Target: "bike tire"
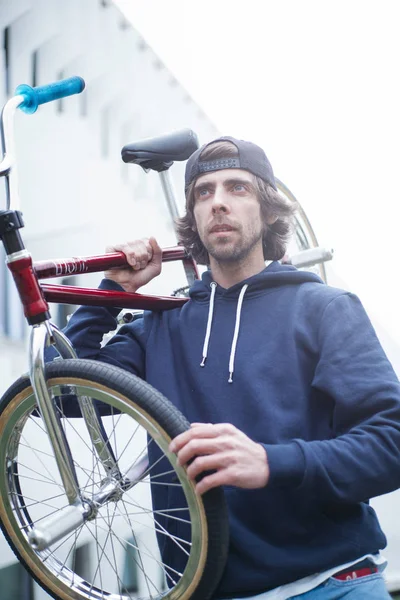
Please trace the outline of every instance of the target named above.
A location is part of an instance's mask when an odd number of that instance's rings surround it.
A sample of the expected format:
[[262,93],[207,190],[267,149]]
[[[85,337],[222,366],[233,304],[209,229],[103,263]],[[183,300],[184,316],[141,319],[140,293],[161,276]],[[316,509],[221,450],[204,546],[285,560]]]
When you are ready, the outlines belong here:
[[[0,524],[7,540],[18,558],[37,582],[56,600],[131,600],[138,598],[181,600],[206,600],[211,597],[222,575],[227,556],[228,540],[228,524],[227,511],[222,489],[214,489],[201,496],[196,495],[193,483],[188,479],[185,469],[176,463],[176,457],[167,451],[171,439],[188,429],[189,422],[164,396],[147,383],[117,367],[96,361],[69,359],[55,361],[45,366],[48,388],[57,400],[57,405],[82,489],[87,496],[94,493],[104,482],[101,462],[95,462],[89,436],[85,437],[84,421],[75,417],[76,396],[92,397],[100,408],[102,423],[121,469],[124,462],[129,465],[143,453],[133,439],[132,431],[142,439],[150,454],[161,457],[154,461],[154,471],[132,488],[118,499],[107,502],[93,521],[87,521],[75,532],[44,551],[33,550],[27,534],[40,519],[68,504],[31,385],[28,376],[21,377],[5,393],[0,403]],[[87,543],[98,567],[78,566],[77,551]],[[157,488],[167,494],[166,508],[148,506],[150,495],[155,502]],[[138,582],[125,583],[134,564],[138,567]],[[178,494],[188,504],[184,507],[169,505],[170,499]],[[157,533],[147,531],[151,519]],[[169,549],[170,563],[165,563],[166,545]],[[134,561],[127,562],[127,555],[134,550]],[[150,566],[150,550],[156,555]],[[163,584],[160,579],[160,570],[164,573]]]

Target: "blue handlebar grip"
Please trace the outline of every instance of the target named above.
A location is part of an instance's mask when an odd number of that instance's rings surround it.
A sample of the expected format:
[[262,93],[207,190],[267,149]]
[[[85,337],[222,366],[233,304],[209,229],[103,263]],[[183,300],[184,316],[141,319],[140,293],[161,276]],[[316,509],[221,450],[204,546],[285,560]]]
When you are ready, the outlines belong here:
[[39,105],[72,95],[81,93],[85,87],[85,81],[80,76],[76,76],[63,80],[62,80],[46,85],[33,88],[26,84],[19,85],[15,91],[15,95],[20,95],[24,96],[24,102],[18,106],[20,109],[29,114],[33,114],[37,109]]

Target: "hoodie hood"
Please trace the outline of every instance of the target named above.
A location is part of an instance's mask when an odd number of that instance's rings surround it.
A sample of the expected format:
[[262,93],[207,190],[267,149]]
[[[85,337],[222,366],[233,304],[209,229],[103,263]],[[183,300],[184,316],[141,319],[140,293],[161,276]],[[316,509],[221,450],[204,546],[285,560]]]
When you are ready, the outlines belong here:
[[[238,298],[244,285],[247,285],[246,295],[251,295],[262,290],[287,285],[298,285],[305,282],[324,283],[318,275],[308,271],[300,271],[296,267],[289,265],[282,265],[277,261],[273,261],[269,266],[259,273],[248,278],[226,289],[216,284],[216,294],[226,297]],[[205,302],[209,301],[212,289],[213,280],[211,271],[208,270],[203,273],[201,280],[195,281],[190,290],[190,299],[200,302]]]
[[217,296],[237,301],[236,314],[234,320],[233,336],[231,340],[231,345],[228,370],[229,374],[228,382],[233,384],[233,378],[236,350],[239,336],[242,306],[245,296],[251,296],[259,293],[264,290],[285,285],[296,285],[307,282],[324,283],[318,276],[310,272],[298,271],[295,267],[281,264],[275,261],[259,273],[227,289],[223,288],[213,281],[211,271],[206,271],[203,275],[201,280],[195,282],[190,291],[191,299],[200,303],[209,302],[208,315],[200,367],[205,367],[212,330],[215,300]]

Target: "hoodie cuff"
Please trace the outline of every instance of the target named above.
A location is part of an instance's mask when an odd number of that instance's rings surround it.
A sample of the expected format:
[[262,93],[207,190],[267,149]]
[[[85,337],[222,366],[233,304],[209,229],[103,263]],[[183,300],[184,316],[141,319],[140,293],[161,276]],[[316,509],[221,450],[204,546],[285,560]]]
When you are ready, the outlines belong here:
[[300,446],[295,442],[284,444],[262,444],[267,454],[267,458],[270,471],[268,486],[297,487],[302,483],[305,472],[305,458]]
[[124,288],[120,285],[114,281],[109,279],[104,278],[104,279],[100,282],[99,289],[113,290],[118,291],[124,291]]
[[[106,290],[112,290],[125,292],[124,288],[117,283],[112,280],[104,278],[104,279],[100,282],[99,289]],[[110,314],[115,318],[118,316],[121,311],[121,308],[107,307],[106,307]]]

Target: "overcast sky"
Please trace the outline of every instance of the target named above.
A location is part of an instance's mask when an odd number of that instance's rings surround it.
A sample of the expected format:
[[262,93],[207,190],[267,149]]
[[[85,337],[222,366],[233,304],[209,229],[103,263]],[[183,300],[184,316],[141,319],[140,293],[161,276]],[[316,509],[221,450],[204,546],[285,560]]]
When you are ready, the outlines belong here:
[[400,275],[399,271],[400,205],[400,94],[399,90],[400,50],[399,20],[400,4],[399,0],[204,0],[197,2],[190,0],[115,0],[164,62],[223,133],[256,142],[264,148],[277,175],[297,197],[310,219],[321,244],[335,249],[334,270],[350,289],[359,295],[370,314],[379,320],[400,344]]

